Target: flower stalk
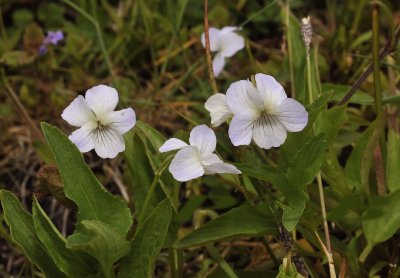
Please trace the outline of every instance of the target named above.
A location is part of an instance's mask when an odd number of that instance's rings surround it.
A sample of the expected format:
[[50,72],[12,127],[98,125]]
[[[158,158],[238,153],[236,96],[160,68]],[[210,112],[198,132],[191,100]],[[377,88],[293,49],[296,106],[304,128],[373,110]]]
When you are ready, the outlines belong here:
[[[327,258],[329,264],[330,276],[331,278],[336,276],[331,246],[329,228],[327,221],[327,217],[323,187],[322,181],[321,172],[319,171],[316,176],[318,186],[320,202],[322,214],[324,230],[326,243],[326,247],[319,238],[317,234],[317,236],[321,243],[324,252]],[[307,68],[307,79],[309,99],[310,105],[314,99],[312,88],[311,63],[310,60],[310,46],[312,39],[312,28],[310,20],[310,16],[306,18],[303,18],[302,23],[301,30],[306,50]]]
[[210,47],[209,28],[208,19],[208,0],[204,0],[204,22],[205,42],[205,47],[207,62],[209,77],[210,84],[212,88],[213,93],[217,93],[218,89],[214,74],[212,62],[211,52]]
[[163,161],[158,170],[156,170],[152,183],[147,194],[141,211],[139,215],[138,220],[139,226],[144,224],[143,223],[145,214],[149,205],[150,201],[153,197],[156,186],[157,185],[162,174],[174,156],[170,155]]

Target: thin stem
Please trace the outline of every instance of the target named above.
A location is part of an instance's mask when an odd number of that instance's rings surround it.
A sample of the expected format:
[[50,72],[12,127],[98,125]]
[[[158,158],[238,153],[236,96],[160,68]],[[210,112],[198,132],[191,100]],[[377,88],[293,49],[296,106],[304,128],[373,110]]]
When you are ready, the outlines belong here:
[[154,194],[155,189],[161,176],[169,162],[171,161],[174,155],[172,155],[166,158],[164,162],[160,165],[159,169],[156,171],[151,185],[146,196],[142,209],[139,215],[138,220],[139,226],[143,224],[144,216],[145,218],[146,211],[152,198]]
[[181,278],[183,273],[181,272],[183,271],[182,267],[183,261],[182,254],[182,250],[173,248],[169,248],[169,252],[170,272],[170,277],[177,278]]
[[292,94],[292,98],[295,98],[296,94],[295,93],[295,83],[293,58],[292,41],[290,33],[290,1],[288,0],[286,4],[286,14],[285,18],[286,32],[287,45],[289,58],[290,78],[291,88]]
[[[326,255],[328,260],[330,272],[330,277],[336,277],[333,258],[332,255],[330,236],[326,210],[324,193],[321,175],[321,171],[318,171],[317,175],[316,175],[318,186],[320,203],[321,207],[323,222],[325,237],[327,249],[327,253]],[[309,96],[309,103],[311,104],[313,101],[313,94],[311,85],[312,83],[311,78],[311,72],[310,53],[308,50],[306,54],[307,58],[307,77]]]
[[24,106],[21,102],[6,78],[5,74],[4,69],[1,69],[0,73],[1,77],[0,84],[3,84],[6,92],[16,107],[16,108],[25,120],[30,127],[35,137],[39,140],[43,142],[45,142],[43,135],[30,116]]
[[[374,91],[375,99],[375,106],[377,117],[382,113],[382,97],[380,77],[380,71],[379,48],[379,8],[377,4],[372,5],[372,46],[373,68]],[[382,161],[386,161],[386,143],[385,136],[386,135],[382,134],[379,139],[380,145],[380,150],[382,157]]]
[[207,59],[207,63],[209,75],[209,79],[212,90],[214,94],[218,92],[218,89],[213,70],[211,54],[210,45],[209,33],[208,14],[208,0],[204,0],[204,17],[205,47],[206,55]]
[[375,98],[375,105],[376,113],[379,114],[382,112],[382,100],[381,91],[380,74],[379,51],[379,37],[378,6],[375,4],[372,9],[372,38],[373,40],[372,45],[373,67],[374,90]]
[[311,68],[310,55],[311,54],[307,53],[307,59],[306,57],[307,63],[307,81],[308,87],[309,101],[310,105],[313,101],[313,96],[311,76]]
[[[96,33],[104,59],[106,60],[106,64],[113,81],[113,85],[116,86],[116,81],[115,76],[113,71],[113,67],[110,60],[104,41],[100,26],[96,18],[92,16],[77,5],[69,0],[63,0],[64,4],[65,3],[75,10],[87,19],[94,25]],[[95,10],[95,1],[92,1],[92,5],[94,10]]]
[[209,252],[211,256],[218,264],[228,277],[233,278],[238,278],[238,277],[232,268],[224,259],[216,248],[211,244],[207,245],[206,244],[206,248],[208,252]]

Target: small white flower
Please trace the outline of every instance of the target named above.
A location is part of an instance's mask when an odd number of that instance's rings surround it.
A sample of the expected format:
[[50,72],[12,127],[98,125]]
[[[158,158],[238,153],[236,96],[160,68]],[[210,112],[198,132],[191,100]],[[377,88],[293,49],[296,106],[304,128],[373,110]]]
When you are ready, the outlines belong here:
[[[210,52],[217,52],[213,60],[213,70],[216,77],[220,74],[225,64],[225,59],[230,57],[240,50],[244,48],[244,40],[241,36],[236,33],[237,27],[229,26],[222,29],[212,28],[214,27],[209,28]],[[201,41],[204,48],[205,46],[205,34],[203,33],[201,37]]]
[[209,175],[217,173],[224,173],[239,174],[241,173],[235,166],[225,163],[214,153],[216,146],[216,136],[212,129],[211,129],[205,125],[201,125],[192,129],[189,140],[190,146],[181,140],[174,138],[167,140],[159,149],[160,152],[166,152],[179,149],[172,161],[169,167],[169,170],[175,179],[182,182],[194,179],[204,175],[204,174]]
[[225,99],[225,95],[220,93],[217,93],[208,98],[208,99],[205,104],[205,108],[210,112],[211,120],[211,124],[215,126],[218,126],[230,119],[233,115],[226,103]]
[[229,127],[229,136],[234,146],[243,145],[249,145],[252,138],[258,146],[265,149],[282,145],[286,139],[288,131],[293,132],[302,131],[308,122],[308,114],[304,107],[300,103],[293,99],[287,97],[283,87],[271,76],[263,74],[255,74],[256,88],[249,80],[243,80],[233,83],[228,89],[226,95],[226,102],[230,110],[234,115]]
[[63,111],[61,117],[71,125],[79,128],[72,133],[69,138],[78,148],[82,152],[87,152],[94,148],[97,154],[103,158],[114,158],[117,154],[125,149],[125,143],[122,135],[131,129],[136,124],[136,115],[132,108],[125,109],[118,111],[114,111],[118,102],[118,94],[115,89],[104,85],[99,85],[87,90],[85,97],[79,96],[73,100],[71,104]]

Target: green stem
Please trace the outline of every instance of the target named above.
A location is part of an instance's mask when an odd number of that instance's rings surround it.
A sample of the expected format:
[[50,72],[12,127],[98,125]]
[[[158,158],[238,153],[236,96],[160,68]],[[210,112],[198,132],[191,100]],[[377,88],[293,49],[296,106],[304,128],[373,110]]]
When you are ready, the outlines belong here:
[[311,104],[313,101],[312,81],[310,80],[312,79],[311,74],[311,67],[310,54],[308,53],[306,58],[307,60],[307,82],[309,98],[309,103]]
[[155,189],[161,176],[169,162],[171,161],[174,156],[175,155],[170,155],[172,156],[167,157],[160,166],[158,170],[156,171],[151,185],[146,196],[145,200],[140,213],[138,219],[139,226],[143,224],[143,221],[150,202],[154,194]]
[[[96,33],[100,46],[103,55],[107,65],[108,70],[111,76],[113,81],[113,85],[116,86],[116,81],[115,76],[113,71],[113,67],[110,60],[108,53],[106,49],[102,33],[100,27],[100,26],[96,18],[92,16],[77,5],[69,0],[63,0],[64,3],[68,5],[79,13],[87,19],[94,25]],[[92,5],[94,10],[95,10],[95,1],[92,1]]]
[[232,268],[224,259],[219,252],[213,245],[209,244],[210,245],[206,245],[206,248],[209,253],[214,260],[218,263],[222,270],[226,273],[228,277],[233,278],[238,278],[238,277]]
[[295,84],[294,79],[295,81],[294,72],[293,54],[292,47],[292,41],[290,33],[290,1],[288,0],[286,4],[286,15],[285,19],[286,31],[287,44],[288,50],[289,59],[290,77],[291,89],[292,93],[291,97],[295,99],[296,94],[295,93]]
[[170,272],[170,277],[177,278],[181,278],[182,276],[182,262],[183,264],[182,257],[182,250],[173,248],[169,248],[169,252]]

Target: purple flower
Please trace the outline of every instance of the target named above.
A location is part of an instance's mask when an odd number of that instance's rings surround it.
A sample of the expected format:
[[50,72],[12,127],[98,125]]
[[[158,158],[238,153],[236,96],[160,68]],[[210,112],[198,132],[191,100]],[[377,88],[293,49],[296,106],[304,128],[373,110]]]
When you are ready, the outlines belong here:
[[47,34],[38,50],[40,56],[41,55],[45,55],[43,54],[47,53],[47,46],[50,44],[54,45],[58,45],[59,41],[60,41],[64,39],[64,35],[62,31],[49,31]]
[[59,42],[60,41],[64,39],[64,35],[62,31],[53,31],[55,32],[49,31],[46,37],[43,42],[44,45],[50,44],[57,45]]

